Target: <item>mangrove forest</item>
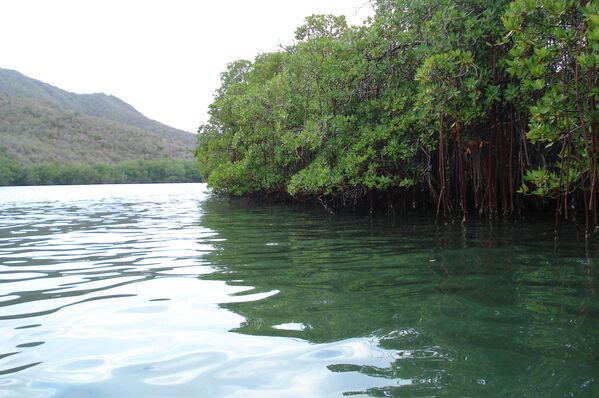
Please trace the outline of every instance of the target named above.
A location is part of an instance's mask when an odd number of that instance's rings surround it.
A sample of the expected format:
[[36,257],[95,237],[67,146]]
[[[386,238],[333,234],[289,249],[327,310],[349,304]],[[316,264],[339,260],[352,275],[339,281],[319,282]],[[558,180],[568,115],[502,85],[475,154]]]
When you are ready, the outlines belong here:
[[599,61],[599,2],[595,0],[373,0],[374,15],[361,26],[349,26],[343,16],[312,15],[295,31],[295,41],[273,52],[258,55],[253,62],[242,60],[232,61],[221,75],[221,84],[210,107],[210,120],[200,128],[196,152],[201,172],[214,191],[236,196],[265,196],[317,202],[329,210],[356,208],[393,213],[407,208],[433,211],[438,218],[494,217],[515,215],[535,209],[550,210],[558,220],[577,220],[587,232],[598,225],[598,175],[599,129],[596,103],[599,96],[597,68]]

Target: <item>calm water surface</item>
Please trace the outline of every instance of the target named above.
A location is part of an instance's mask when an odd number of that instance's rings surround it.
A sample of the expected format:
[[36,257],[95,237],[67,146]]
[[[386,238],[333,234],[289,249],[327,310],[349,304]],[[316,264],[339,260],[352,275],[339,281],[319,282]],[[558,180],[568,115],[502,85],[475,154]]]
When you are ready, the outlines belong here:
[[450,397],[599,397],[599,309],[597,265],[599,252],[596,240],[584,244],[568,226],[559,240],[553,240],[551,224],[539,223],[435,228],[428,220],[327,215],[317,210],[255,205],[213,197],[202,184],[143,185],[0,188],[0,397],[145,397],[341,397],[345,396]]

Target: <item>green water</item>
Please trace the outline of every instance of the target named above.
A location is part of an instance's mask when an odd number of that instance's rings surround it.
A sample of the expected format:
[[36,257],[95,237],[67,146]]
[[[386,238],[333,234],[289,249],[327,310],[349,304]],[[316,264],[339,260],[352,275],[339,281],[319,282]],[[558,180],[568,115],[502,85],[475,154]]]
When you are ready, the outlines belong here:
[[0,397],[340,397],[344,396],[451,397],[599,397],[599,308],[597,266],[599,255],[597,242],[578,239],[574,226],[566,225],[556,241],[551,222],[508,223],[437,227],[426,218],[331,215],[315,209],[260,205],[214,197],[200,184],[109,187],[100,192],[89,187],[11,188],[0,193],[0,336]]

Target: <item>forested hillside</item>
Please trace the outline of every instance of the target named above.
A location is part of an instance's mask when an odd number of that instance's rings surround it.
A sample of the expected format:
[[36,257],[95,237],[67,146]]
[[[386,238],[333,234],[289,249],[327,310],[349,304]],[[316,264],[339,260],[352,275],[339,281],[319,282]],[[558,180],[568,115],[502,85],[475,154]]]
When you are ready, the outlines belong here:
[[177,158],[183,159],[190,158],[193,148],[182,143],[164,139],[156,135],[138,128],[96,117],[89,116],[51,104],[23,97],[10,96],[0,92],[0,150],[8,157],[21,164],[31,164],[43,162],[66,163],[105,163],[136,159]]
[[597,225],[597,154],[599,150],[597,67],[599,60],[599,5],[598,1],[542,0],[377,0],[375,16],[363,26],[349,27],[343,17],[317,15],[308,17],[296,33],[296,42],[277,52],[258,55],[254,61],[233,61],[221,76],[222,83],[210,108],[210,121],[201,128],[196,154],[210,185],[217,191],[235,195],[281,195],[318,201],[328,208],[364,206],[372,210],[394,211],[405,207],[433,210],[440,216],[507,215],[542,206],[553,208],[562,219],[577,216],[586,226]]
[[177,144],[182,144],[187,146],[195,145],[195,135],[187,132],[170,127],[146,117],[130,105],[116,97],[100,93],[92,94],[77,94],[69,92],[23,75],[19,72],[0,68],[0,92],[12,96],[25,97],[56,105],[85,115],[98,117],[152,132],[167,140]]

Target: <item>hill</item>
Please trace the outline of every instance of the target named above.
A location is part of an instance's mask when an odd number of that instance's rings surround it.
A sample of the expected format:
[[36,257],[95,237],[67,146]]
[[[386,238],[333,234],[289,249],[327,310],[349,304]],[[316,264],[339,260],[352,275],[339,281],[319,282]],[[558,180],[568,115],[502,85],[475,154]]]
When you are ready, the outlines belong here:
[[191,154],[190,147],[181,142],[166,139],[144,130],[98,117],[88,116],[53,104],[22,97],[12,96],[0,92],[0,149],[8,157],[20,164],[32,164],[44,162],[61,163],[81,163],[90,162],[111,163],[125,160],[165,158],[189,158]]
[[7,157],[21,164],[33,164],[43,162],[65,163],[82,162],[93,163],[114,162],[138,159],[151,159],[164,158],[191,159],[196,135],[161,124],[146,117],[130,105],[116,97],[103,94],[75,94],[25,76],[16,71],[0,69],[0,151]]
[[139,112],[132,106],[117,97],[101,93],[89,94],[77,94],[66,91],[35,79],[30,78],[16,71],[0,68],[0,91],[9,95],[30,98],[54,104],[89,116],[93,116],[121,123],[155,133],[164,138],[193,146],[195,142],[195,135],[163,124],[148,118]]

